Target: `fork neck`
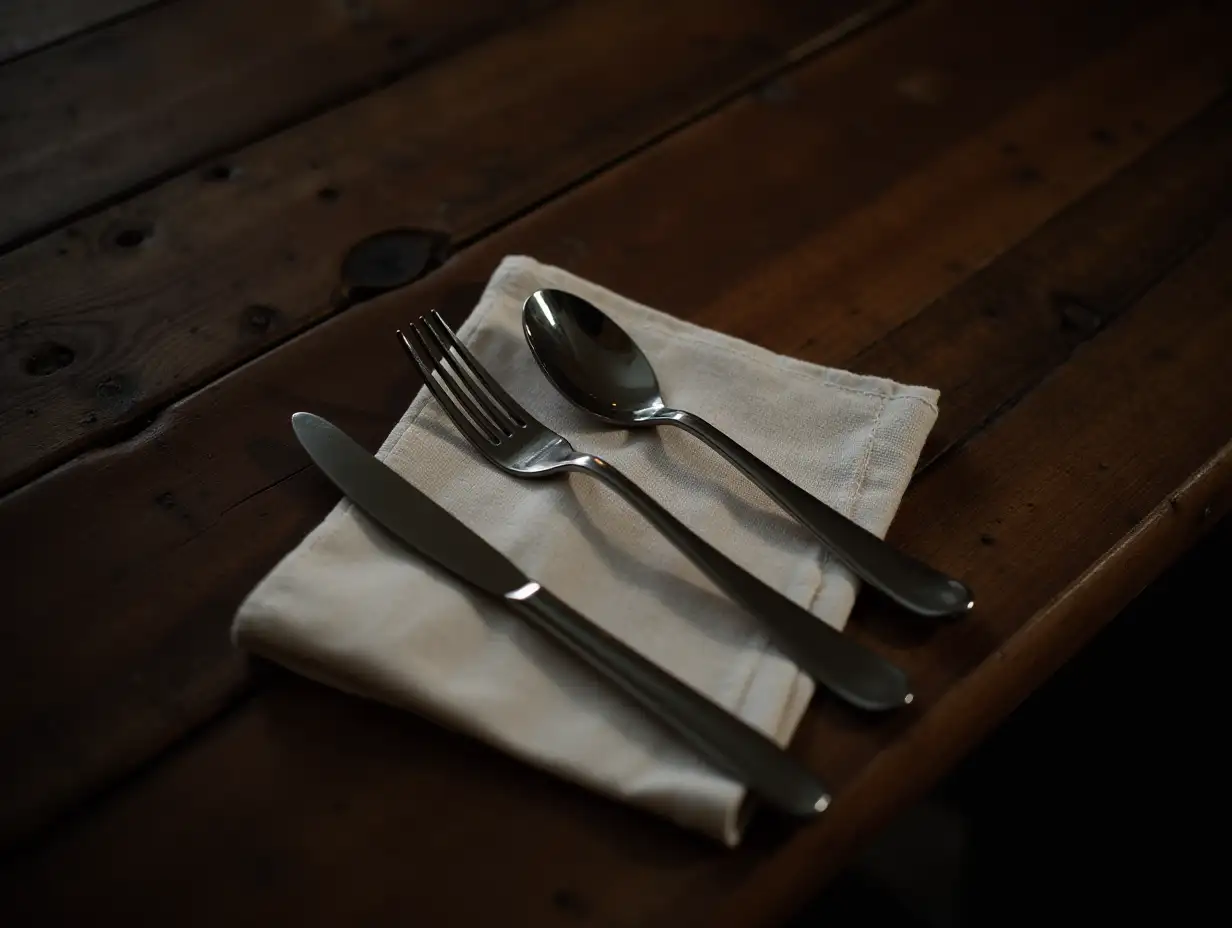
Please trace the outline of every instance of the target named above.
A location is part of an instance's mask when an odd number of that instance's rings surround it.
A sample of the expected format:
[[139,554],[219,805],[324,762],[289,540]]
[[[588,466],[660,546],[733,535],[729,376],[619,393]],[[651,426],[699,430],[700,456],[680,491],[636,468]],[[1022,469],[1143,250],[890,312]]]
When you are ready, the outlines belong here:
[[641,499],[645,495],[636,484],[610,463],[596,455],[581,453],[569,460],[568,466],[572,470],[588,473],[600,479],[627,499],[640,507]]
[[568,460],[568,466],[571,470],[589,473],[611,482],[614,476],[617,480],[624,478],[614,466],[598,456],[586,453],[579,453]]

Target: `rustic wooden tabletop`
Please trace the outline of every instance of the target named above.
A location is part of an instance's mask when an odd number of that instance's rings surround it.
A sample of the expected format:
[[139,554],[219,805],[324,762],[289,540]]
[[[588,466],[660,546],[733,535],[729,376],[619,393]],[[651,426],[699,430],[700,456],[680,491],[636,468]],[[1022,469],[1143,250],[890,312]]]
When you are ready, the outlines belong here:
[[[159,924],[774,924],[817,887],[902,806],[919,795],[1228,509],[1232,479],[1232,4],[1050,0],[825,0],[439,0],[9,0],[0,9],[0,581],[3,593],[0,923],[77,924],[106,915]],[[864,595],[850,628],[910,671],[918,700],[900,715],[869,719],[818,699],[792,748],[835,787],[836,804],[818,822],[794,830],[763,816],[735,852],[556,780],[461,737],[249,660],[230,645],[227,628],[242,595],[334,505],[338,495],[308,463],[287,426],[292,410],[320,410],[375,449],[419,387],[389,331],[433,306],[458,323],[502,255],[527,252],[688,319],[804,359],[940,388],[942,414],[889,537],[898,545],[973,585],[980,605],[970,620],[920,629]],[[374,265],[341,271],[358,242],[390,230],[408,230]]]

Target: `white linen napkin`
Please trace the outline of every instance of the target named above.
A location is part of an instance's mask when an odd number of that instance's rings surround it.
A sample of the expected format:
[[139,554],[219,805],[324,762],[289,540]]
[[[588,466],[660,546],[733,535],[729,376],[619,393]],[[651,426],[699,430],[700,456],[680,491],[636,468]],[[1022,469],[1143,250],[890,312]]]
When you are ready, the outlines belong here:
[[[499,603],[482,597],[398,545],[345,500],[251,592],[238,611],[232,634],[237,644],[332,686],[411,710],[489,742],[516,757],[734,845],[742,835],[744,788],[696,757],[591,672],[519,621]],[[828,558],[818,542],[719,455],[679,429],[625,432],[605,425],[570,406],[539,372],[520,331],[523,299],[540,287],[575,291],[612,315],[649,354],[669,403],[706,417],[792,480],[880,536],[892,519],[937,412],[937,391],[810,365],[665,315],[561,270],[517,255],[504,259],[459,335],[488,369],[529,411],[584,450],[608,459],[700,535],[743,566],[838,629],[844,626],[857,590],[851,574]],[[619,638],[781,743],[788,743],[813,693],[813,682],[770,646],[757,620],[730,601],[620,497],[586,475],[531,481],[502,474],[473,451],[426,390],[421,388],[377,455],[514,561],[522,570]]]

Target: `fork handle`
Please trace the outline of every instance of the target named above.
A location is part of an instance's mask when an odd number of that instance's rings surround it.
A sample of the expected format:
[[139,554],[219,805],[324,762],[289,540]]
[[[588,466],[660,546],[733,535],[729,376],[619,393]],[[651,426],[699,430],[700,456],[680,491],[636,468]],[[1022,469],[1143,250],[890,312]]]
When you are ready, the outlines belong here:
[[652,421],[681,427],[715,449],[816,535],[838,559],[864,580],[902,606],[921,615],[936,617],[966,614],[973,604],[972,594],[964,584],[937,571],[903,553],[794,484],[709,422],[683,410],[665,409]]
[[902,670],[839,632],[745,570],[695,534],[607,461],[591,455],[581,455],[571,463],[573,468],[600,478],[627,500],[728,595],[766,623],[775,643],[803,670],[836,695],[857,707],[870,710],[888,710],[912,701],[907,681]]

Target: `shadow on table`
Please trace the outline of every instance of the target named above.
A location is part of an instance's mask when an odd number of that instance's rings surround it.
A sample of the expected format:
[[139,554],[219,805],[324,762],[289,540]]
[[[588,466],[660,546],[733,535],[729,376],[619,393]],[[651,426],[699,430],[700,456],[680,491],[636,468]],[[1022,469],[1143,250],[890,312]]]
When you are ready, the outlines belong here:
[[1212,894],[1198,848],[1214,838],[1215,754],[1222,751],[1223,729],[1212,723],[1221,703],[1213,691],[1222,678],[1218,629],[1230,615],[1223,574],[1232,560],[1232,519],[1225,519],[1203,543],[1139,596],[1111,625],[1028,701],[924,801],[892,823],[863,857],[785,926],[935,928],[1032,925],[1167,917],[1168,924],[1195,921]]

